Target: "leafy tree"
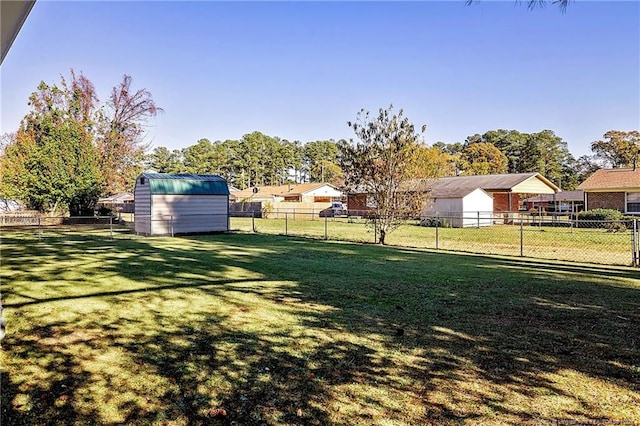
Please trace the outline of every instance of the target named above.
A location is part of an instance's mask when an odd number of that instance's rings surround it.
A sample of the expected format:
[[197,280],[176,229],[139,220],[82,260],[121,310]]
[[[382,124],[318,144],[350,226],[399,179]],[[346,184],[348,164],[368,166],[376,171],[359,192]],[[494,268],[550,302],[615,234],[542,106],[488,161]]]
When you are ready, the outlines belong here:
[[601,168],[594,156],[583,155],[577,159],[573,165],[576,177],[576,186],[588,178],[592,174],[596,171]]
[[346,189],[364,191],[371,197],[375,205],[376,226],[379,231],[379,243],[385,244],[386,235],[402,223],[404,219],[421,211],[424,200],[424,194],[419,193],[418,182],[410,172],[415,171],[413,153],[421,145],[420,140],[426,126],[419,133],[404,115],[402,109],[395,115],[392,104],[388,109],[379,109],[378,117],[373,117],[368,111],[362,110],[358,113],[356,122],[348,122],[359,140],[340,144],[342,168],[344,175]]
[[318,141],[309,142],[304,145],[302,158],[305,170],[310,182],[331,182],[340,178],[342,173],[338,163],[338,158],[339,152],[338,145],[332,140]]
[[220,158],[217,151],[212,142],[205,138],[198,140],[196,144],[188,147],[182,150],[184,168],[187,173],[202,174],[213,174],[218,173],[222,163],[226,163],[226,158]]
[[570,189],[576,185],[577,177],[574,165],[575,160],[568,149],[567,143],[560,137],[550,130],[544,130],[540,132],[529,134],[511,130],[498,129],[488,131],[481,135],[477,134],[468,137],[465,142],[465,146],[470,146],[477,143],[488,143],[493,145],[501,151],[507,158],[507,168],[506,172],[511,173],[539,172],[559,186]]
[[625,131],[611,130],[603,134],[603,140],[594,141],[591,145],[591,149],[594,153],[597,159],[602,160],[605,165],[615,168],[624,167],[636,167],[640,156],[640,132],[635,130],[626,132]]
[[180,173],[186,171],[182,160],[182,152],[178,150],[169,151],[166,147],[156,147],[151,154],[147,156],[146,166],[160,173]]
[[1,191],[3,197],[22,200],[28,208],[44,212],[55,212],[67,209],[73,215],[92,214],[94,204],[103,188],[98,153],[94,144],[92,113],[93,115],[95,96],[92,84],[83,76],[77,77],[73,72],[70,86],[63,77],[60,86],[48,86],[43,81],[29,98],[32,109],[22,121],[15,138],[8,143],[0,160],[2,179]]
[[463,149],[465,145],[462,143],[458,142],[450,144],[446,144],[445,142],[440,141],[433,144],[433,147],[438,148],[441,152],[451,154],[455,154],[459,153]]
[[481,135],[478,134],[468,137],[465,143],[465,146],[476,142],[490,143],[500,150],[507,158],[507,173],[520,173],[525,172],[522,162],[522,155],[527,139],[528,135],[514,130],[497,129],[488,131]]
[[131,188],[135,177],[142,169],[144,149],[143,138],[145,120],[158,112],[149,92],[142,90],[131,93],[131,77],[125,76],[122,83],[114,89],[106,108],[99,108],[97,96],[93,85],[83,74],[77,75],[72,69],[69,83],[63,76],[60,84],[50,86],[42,81],[29,98],[30,112],[24,117],[14,139],[3,141],[3,152],[0,156],[1,195],[22,200],[28,207],[45,212],[68,210],[72,215],[92,213],[94,203],[101,193],[110,193]]
[[162,109],[157,107],[150,92],[145,89],[133,90],[131,86],[132,80],[131,76],[125,74],[121,83],[113,88],[107,104],[107,109],[100,118],[102,128],[97,143],[100,154],[102,172],[105,179],[107,194],[112,194],[132,189],[137,175],[141,172],[144,159],[144,154],[148,147],[144,140],[144,127],[150,118],[156,116]]
[[479,142],[467,145],[460,153],[460,167],[465,174],[474,175],[497,174],[507,172],[507,167],[508,159],[500,150],[490,143]]
[[436,177],[451,176],[456,175],[457,169],[457,154],[451,154],[443,151],[439,145],[430,147],[420,144],[413,150],[413,157],[409,167],[408,174],[417,179],[427,179]]
[[563,180],[562,167],[568,160],[573,159],[568,150],[565,142],[552,131],[548,130],[528,135],[527,140],[523,148],[522,157],[522,172],[537,172],[543,175],[560,187]]

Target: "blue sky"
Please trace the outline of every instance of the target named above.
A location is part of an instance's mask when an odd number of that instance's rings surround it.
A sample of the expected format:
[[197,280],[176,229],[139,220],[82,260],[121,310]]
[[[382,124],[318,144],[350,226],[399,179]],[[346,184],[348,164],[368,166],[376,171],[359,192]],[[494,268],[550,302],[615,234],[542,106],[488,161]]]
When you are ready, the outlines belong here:
[[134,88],[147,88],[165,112],[152,121],[146,136],[152,145],[178,149],[195,144],[200,137],[214,140],[237,139],[254,130],[291,140],[308,141],[354,137],[346,122],[354,119],[361,107],[373,112],[392,103],[417,125],[427,124],[426,143],[463,141],[469,135],[503,127],[530,133],[550,128],[565,140],[575,157],[590,153],[589,144],[608,130],[636,130],[640,128],[640,2],[574,1],[563,15],[554,5],[532,11],[511,1],[481,1],[469,6],[457,1],[434,2],[59,2],[38,0],[3,64],[0,74],[2,132],[14,131],[28,110],[27,99],[41,81],[56,83],[73,68],[92,80],[103,102],[125,73],[132,76]]

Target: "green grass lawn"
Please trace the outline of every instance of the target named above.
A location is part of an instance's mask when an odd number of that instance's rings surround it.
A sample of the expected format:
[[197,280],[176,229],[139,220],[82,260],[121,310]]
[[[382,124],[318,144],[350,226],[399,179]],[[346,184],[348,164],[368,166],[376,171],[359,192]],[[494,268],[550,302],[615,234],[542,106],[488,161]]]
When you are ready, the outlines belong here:
[[[299,239],[259,234],[231,234],[178,238],[144,238],[120,233],[112,240],[70,233],[38,240],[33,233],[4,233],[2,239],[2,294],[9,331],[2,347],[2,425],[74,424],[136,424],[181,425],[236,424],[293,425],[554,424],[558,421],[594,422],[603,420],[632,423],[640,420],[640,275],[636,269],[435,251]],[[222,406],[228,410],[227,417],[212,417],[211,410]]]
[[[522,254],[526,257],[577,262],[627,266],[632,263],[630,231],[615,233],[602,229],[571,228],[546,226],[542,227],[528,225],[523,227],[523,240]],[[440,249],[512,256],[520,256],[520,225],[496,225],[488,227],[472,228],[436,228],[420,226],[416,222],[406,224],[387,235],[387,243],[394,246],[417,248],[436,248]],[[341,218],[330,218],[326,221],[322,218],[314,220],[257,219],[233,217],[230,222],[232,230],[252,231],[255,223],[257,233],[282,234],[324,239],[326,233],[328,240],[375,243],[375,236],[372,227],[366,225],[366,221]]]

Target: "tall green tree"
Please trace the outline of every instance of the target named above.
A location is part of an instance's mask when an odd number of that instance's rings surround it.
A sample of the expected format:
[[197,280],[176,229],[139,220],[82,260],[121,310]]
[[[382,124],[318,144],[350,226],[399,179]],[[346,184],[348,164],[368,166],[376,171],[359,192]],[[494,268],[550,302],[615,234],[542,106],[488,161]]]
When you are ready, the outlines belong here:
[[146,165],[147,167],[152,169],[159,173],[178,173],[185,172],[185,167],[182,160],[182,152],[179,150],[170,151],[167,147],[157,147],[147,156]]
[[335,141],[331,140],[306,142],[303,148],[303,159],[304,169],[309,181],[314,182],[334,182],[340,179],[342,173],[338,163],[338,159],[339,151],[338,146]]
[[630,167],[637,168],[640,155],[640,132],[636,130],[630,131],[610,130],[603,135],[603,139],[592,142],[591,149],[597,159],[601,160],[606,165],[614,168],[625,167]]
[[376,223],[380,244],[385,244],[387,234],[399,226],[409,216],[413,216],[422,210],[423,204],[426,200],[414,185],[416,181],[411,171],[415,170],[413,153],[421,144],[422,135],[427,127],[422,127],[421,131],[416,130],[414,126],[404,115],[401,108],[396,115],[392,105],[387,109],[380,109],[376,117],[363,109],[358,114],[355,122],[348,122],[349,127],[353,129],[358,139],[340,145],[342,168],[344,175],[346,189],[367,193],[375,206]]
[[22,121],[16,136],[5,148],[0,161],[2,180],[0,190],[5,198],[19,199],[29,208],[44,212],[62,212],[67,209],[72,215],[92,214],[94,204],[103,189],[103,181],[99,165],[99,154],[94,144],[93,121],[94,103],[96,99],[93,85],[81,75],[77,77],[74,72],[69,85],[63,77],[60,86],[50,86],[42,82],[29,98],[32,109]]
[[467,145],[460,153],[460,167],[464,174],[473,175],[481,175],[506,173],[507,169],[508,159],[497,147],[490,143],[479,142]]

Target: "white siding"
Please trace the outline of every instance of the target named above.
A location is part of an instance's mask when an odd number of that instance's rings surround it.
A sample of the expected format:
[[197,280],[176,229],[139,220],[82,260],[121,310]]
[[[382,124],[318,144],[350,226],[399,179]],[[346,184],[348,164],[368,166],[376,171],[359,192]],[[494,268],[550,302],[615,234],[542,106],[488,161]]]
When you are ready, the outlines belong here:
[[534,176],[517,185],[512,188],[511,192],[515,193],[524,194],[552,194],[556,192],[553,188],[550,187],[536,176]]
[[148,179],[145,179],[145,184],[141,184],[140,178],[137,179],[134,194],[135,209],[134,212],[135,232],[141,234],[151,234],[151,198],[150,185]]
[[487,193],[481,189],[478,188],[467,195],[462,199],[463,205],[462,211],[463,213],[462,227],[484,226],[488,226],[492,225],[493,211],[493,198]]
[[224,195],[154,195],[152,199],[153,212],[151,216],[154,235],[224,231],[228,231],[228,196]]
[[490,194],[479,188],[460,198],[439,198],[431,201],[431,207],[424,212],[422,216],[440,217],[442,223],[455,228],[464,227],[489,226],[492,225],[493,211],[493,199]]

